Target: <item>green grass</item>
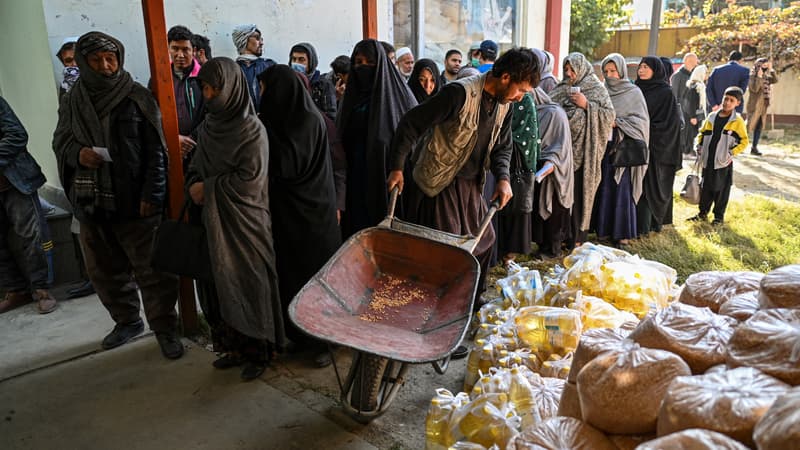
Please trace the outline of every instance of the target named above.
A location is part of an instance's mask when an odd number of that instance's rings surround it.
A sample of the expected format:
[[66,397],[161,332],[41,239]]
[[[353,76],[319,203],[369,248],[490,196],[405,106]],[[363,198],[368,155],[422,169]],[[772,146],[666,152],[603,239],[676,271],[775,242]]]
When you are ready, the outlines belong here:
[[776,129],[784,129],[784,136],[781,138],[773,140],[768,138],[766,129],[762,133],[762,143],[791,154],[796,153],[800,153],[800,126],[793,124],[777,124]]
[[[711,270],[730,271],[754,271],[765,272],[787,264],[800,263],[800,204],[754,195],[750,195],[743,198],[731,201],[727,208],[724,226],[712,226],[710,222],[706,223],[687,222],[687,218],[697,214],[697,206],[689,205],[676,197],[674,209],[674,227],[667,227],[663,231],[632,241],[626,250],[647,259],[660,262],[674,268],[678,274],[678,282],[682,284],[689,275],[698,272]],[[555,264],[560,262],[555,260],[543,261],[530,260],[526,255],[516,259],[525,266],[535,268],[545,273]],[[505,275],[501,267],[495,267],[490,274],[490,282]]]

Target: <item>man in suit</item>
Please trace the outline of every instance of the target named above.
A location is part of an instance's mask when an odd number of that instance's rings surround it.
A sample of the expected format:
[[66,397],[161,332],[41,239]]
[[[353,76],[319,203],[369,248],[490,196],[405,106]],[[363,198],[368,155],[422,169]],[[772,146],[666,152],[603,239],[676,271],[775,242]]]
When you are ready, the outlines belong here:
[[[735,50],[730,53],[728,63],[715,67],[710,76],[706,87],[707,101],[708,108],[712,111],[719,109],[726,89],[731,86],[736,86],[740,88],[742,92],[746,92],[750,76],[750,71],[745,67],[740,64],[742,57],[741,52]],[[743,113],[741,102],[736,109],[739,114]]]

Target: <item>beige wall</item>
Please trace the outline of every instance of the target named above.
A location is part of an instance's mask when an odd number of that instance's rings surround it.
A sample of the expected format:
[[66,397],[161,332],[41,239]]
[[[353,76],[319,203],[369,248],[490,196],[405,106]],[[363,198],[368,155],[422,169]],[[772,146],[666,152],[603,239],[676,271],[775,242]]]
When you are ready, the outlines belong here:
[[28,149],[43,169],[49,184],[60,187],[55,160],[51,145],[53,132],[57,122],[57,92],[53,77],[53,66],[47,39],[42,2],[38,0],[1,0],[0,5],[0,29],[5,37],[5,42],[0,48],[0,92],[13,109],[27,130],[29,137]]

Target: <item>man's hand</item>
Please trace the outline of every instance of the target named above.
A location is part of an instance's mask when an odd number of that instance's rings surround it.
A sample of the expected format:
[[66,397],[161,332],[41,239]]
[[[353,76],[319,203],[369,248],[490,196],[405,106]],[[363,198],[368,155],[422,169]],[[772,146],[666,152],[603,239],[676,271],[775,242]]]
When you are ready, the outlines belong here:
[[337,220],[337,224],[341,225],[341,210],[337,209],[336,214]]
[[491,201],[498,199],[500,204],[498,209],[503,209],[510,200],[512,198],[513,194],[509,180],[502,179],[497,182],[495,191],[491,199]]
[[87,168],[94,169],[101,167],[104,162],[103,158],[93,150],[88,147],[82,147],[79,152],[79,163],[83,166]]
[[392,170],[389,174],[387,181],[387,188],[390,193],[396,185],[398,188],[398,193],[402,193],[404,185],[404,179],[403,174],[401,170]]
[[690,121],[691,125],[696,125],[698,122],[697,118],[691,118]]
[[158,208],[153,204],[146,201],[140,201],[140,217],[148,217],[158,214]]
[[343,96],[345,91],[346,85],[346,84],[343,79],[339,78],[336,83],[335,90],[336,92],[336,96],[337,100],[341,99]]
[[191,137],[187,136],[179,135],[179,139],[181,152],[181,156],[184,157],[193,150],[196,145],[196,143]]
[[190,196],[195,204],[200,205],[204,204],[204,182],[196,182],[189,187],[189,192]]

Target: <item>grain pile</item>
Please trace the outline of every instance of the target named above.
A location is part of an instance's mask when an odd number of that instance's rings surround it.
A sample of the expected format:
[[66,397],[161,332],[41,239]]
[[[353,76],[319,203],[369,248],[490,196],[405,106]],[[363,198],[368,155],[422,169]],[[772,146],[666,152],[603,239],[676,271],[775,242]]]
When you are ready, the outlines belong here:
[[[420,304],[436,297],[435,292],[420,287],[409,281],[386,274],[378,279],[366,310],[359,315],[359,319],[370,322],[379,322],[388,319],[401,308],[415,303]],[[432,309],[430,307],[423,309],[421,318],[423,322],[429,320]]]

